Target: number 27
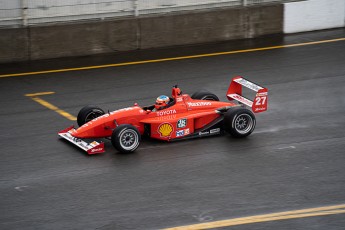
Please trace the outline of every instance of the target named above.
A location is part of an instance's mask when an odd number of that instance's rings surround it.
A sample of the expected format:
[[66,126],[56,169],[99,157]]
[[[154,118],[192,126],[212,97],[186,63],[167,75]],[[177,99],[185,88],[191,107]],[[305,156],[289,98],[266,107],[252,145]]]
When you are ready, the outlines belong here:
[[260,105],[264,105],[266,101],[266,96],[262,96],[264,97],[258,97],[254,100],[256,100],[255,105],[260,106]]

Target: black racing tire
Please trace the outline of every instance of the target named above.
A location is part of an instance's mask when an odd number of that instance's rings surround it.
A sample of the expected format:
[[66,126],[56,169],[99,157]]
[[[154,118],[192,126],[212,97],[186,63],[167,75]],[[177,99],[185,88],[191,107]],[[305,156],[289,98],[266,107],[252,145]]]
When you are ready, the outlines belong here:
[[192,94],[191,97],[192,99],[205,100],[219,101],[219,98],[214,94],[208,91],[203,89],[204,90],[200,90]]
[[100,108],[96,106],[92,105],[90,105],[83,107],[79,112],[77,118],[77,122],[79,126],[81,126],[90,121],[96,118],[105,114],[105,112]]
[[254,115],[253,112],[245,108],[241,107],[234,107],[236,108],[232,108],[227,111],[224,117],[224,129],[234,137],[239,138],[245,137],[249,135],[254,131],[256,123],[256,120]]
[[114,129],[111,137],[111,141],[114,148],[120,152],[125,153],[130,153],[135,151],[139,146],[141,140],[141,136],[137,128],[131,125],[127,124],[124,124],[120,125]]

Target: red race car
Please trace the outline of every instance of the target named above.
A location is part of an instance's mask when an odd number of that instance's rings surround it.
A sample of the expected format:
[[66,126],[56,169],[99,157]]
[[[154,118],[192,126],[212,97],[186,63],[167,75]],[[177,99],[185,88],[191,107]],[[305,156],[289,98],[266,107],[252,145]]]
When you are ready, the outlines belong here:
[[[231,82],[226,95],[230,102],[221,102],[216,95],[205,90],[199,91],[190,96],[187,94],[182,94],[181,90],[176,86],[173,87],[171,97],[165,96],[168,100],[163,108],[157,108],[157,104],[141,108],[136,102],[134,106],[106,113],[101,108],[94,106],[87,106],[81,109],[77,117],[79,128],[75,129],[73,126],[59,132],[58,135],[74,144],[84,150],[89,154],[95,154],[104,152],[104,142],[93,141],[90,143],[89,139],[102,138],[110,139],[114,147],[121,152],[133,152],[138,148],[142,136],[148,136],[148,137],[165,141],[171,141],[222,134],[225,131],[236,137],[245,137],[251,134],[255,127],[256,121],[253,113],[263,112],[267,110],[268,98],[268,90],[241,77],[234,77]],[[252,101],[242,96],[242,88],[243,86],[256,92],[254,100]],[[247,105],[251,110],[246,107]]]

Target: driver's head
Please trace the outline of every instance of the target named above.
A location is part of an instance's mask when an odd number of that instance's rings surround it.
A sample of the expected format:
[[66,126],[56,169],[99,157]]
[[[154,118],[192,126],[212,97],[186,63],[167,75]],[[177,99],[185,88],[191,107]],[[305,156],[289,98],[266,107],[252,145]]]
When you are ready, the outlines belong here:
[[170,100],[168,96],[164,95],[162,95],[158,97],[155,104],[155,109],[158,110],[165,108],[168,104],[169,100]]

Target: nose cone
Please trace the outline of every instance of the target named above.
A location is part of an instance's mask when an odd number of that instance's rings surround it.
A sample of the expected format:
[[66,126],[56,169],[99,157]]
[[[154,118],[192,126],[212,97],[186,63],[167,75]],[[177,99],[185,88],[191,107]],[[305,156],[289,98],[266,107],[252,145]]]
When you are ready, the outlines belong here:
[[136,107],[131,107],[118,110],[105,114],[90,121],[74,131],[71,135],[78,138],[96,138],[109,137],[112,135],[112,131],[116,126],[114,121],[119,124],[131,122],[129,120],[133,119],[138,116],[143,116],[143,111],[140,107],[134,106]]
[[95,132],[93,128],[85,127],[83,126],[85,125],[83,125],[72,133],[71,133],[74,137],[81,138],[90,138],[95,136]]
[[[81,138],[93,138],[109,136],[111,135],[111,130],[110,130],[105,129],[105,124],[110,118],[109,114],[106,114],[99,117],[94,119],[95,120],[90,121],[77,129],[72,133],[71,133],[74,137]],[[109,132],[109,130],[110,131],[110,135]]]

